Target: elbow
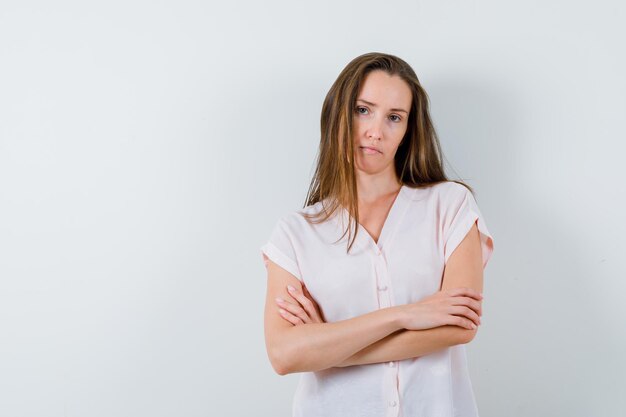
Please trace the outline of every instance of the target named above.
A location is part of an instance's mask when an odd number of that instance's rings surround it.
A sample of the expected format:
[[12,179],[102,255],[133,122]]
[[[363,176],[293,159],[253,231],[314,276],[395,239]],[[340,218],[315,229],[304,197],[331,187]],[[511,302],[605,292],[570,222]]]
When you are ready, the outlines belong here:
[[269,357],[272,367],[277,374],[283,376],[288,374],[293,373],[293,369],[292,362],[290,358],[291,357],[285,349],[281,349],[277,347],[269,348]]
[[277,375],[283,376],[286,375],[290,373],[287,369],[281,365],[272,362],[272,366]]
[[307,339],[297,334],[294,336],[284,334],[267,341],[267,352],[273,369],[279,375],[284,375],[321,369],[316,361],[319,360],[319,355],[307,345]]
[[277,363],[273,362],[272,365],[274,370],[278,375],[283,376],[292,373],[289,368],[288,365],[281,363]]
[[459,333],[458,344],[466,344],[472,341],[475,337],[477,333],[477,329],[460,329]]

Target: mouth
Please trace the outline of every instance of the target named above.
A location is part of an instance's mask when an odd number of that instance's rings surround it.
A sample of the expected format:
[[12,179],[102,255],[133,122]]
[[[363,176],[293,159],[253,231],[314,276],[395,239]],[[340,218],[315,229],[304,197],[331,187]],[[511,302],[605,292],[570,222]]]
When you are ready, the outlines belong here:
[[377,154],[375,153],[381,154],[382,152],[377,149],[370,147],[360,146],[359,148],[365,151],[365,153],[370,154]]

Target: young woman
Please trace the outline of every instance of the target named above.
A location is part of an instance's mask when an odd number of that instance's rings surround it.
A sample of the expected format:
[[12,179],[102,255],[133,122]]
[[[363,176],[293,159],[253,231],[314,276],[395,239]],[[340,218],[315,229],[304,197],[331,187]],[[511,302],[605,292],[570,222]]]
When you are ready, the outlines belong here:
[[265,314],[265,340],[270,361],[277,374],[302,373],[293,404],[293,416],[309,417],[384,416],[419,416],[474,417],[478,414],[467,366],[464,345],[475,337],[482,313],[483,270],[493,251],[493,240],[469,187],[459,181],[448,180],[444,172],[440,145],[429,115],[427,95],[412,68],[400,58],[383,53],[368,53],[354,59],[345,67],[324,99],[321,118],[321,137],[317,167],[304,208],[279,218],[268,242],[260,248],[268,272]]

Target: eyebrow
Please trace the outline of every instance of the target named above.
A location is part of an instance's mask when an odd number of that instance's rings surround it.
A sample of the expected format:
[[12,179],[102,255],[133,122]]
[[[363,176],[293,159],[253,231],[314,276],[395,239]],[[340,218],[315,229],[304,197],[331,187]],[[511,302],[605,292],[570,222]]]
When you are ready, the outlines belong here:
[[[377,105],[373,103],[363,99],[357,99],[357,101],[361,101],[365,103],[374,107],[377,107]],[[405,110],[400,108],[392,108],[391,111],[402,112],[408,114],[408,111]]]

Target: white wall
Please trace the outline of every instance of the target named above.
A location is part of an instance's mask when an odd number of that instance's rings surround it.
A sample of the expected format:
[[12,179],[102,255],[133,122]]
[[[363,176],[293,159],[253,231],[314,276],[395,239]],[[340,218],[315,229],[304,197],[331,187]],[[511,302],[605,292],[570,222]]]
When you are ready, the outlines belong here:
[[277,376],[265,355],[262,318],[266,277],[259,250],[279,216],[302,206],[312,172],[319,139],[319,115],[323,98],[343,66],[363,52],[380,51],[399,55],[413,66],[431,98],[431,109],[452,177],[464,179],[477,190],[477,199],[495,242],[495,253],[485,272],[484,325],[468,348],[471,373],[482,416],[615,416],[626,407],[623,382],[626,366],[624,237],[626,108],[624,3],[616,1],[480,1],[230,2],[117,0],[108,2],[26,1],[0,3],[0,416],[288,416],[298,375]]

